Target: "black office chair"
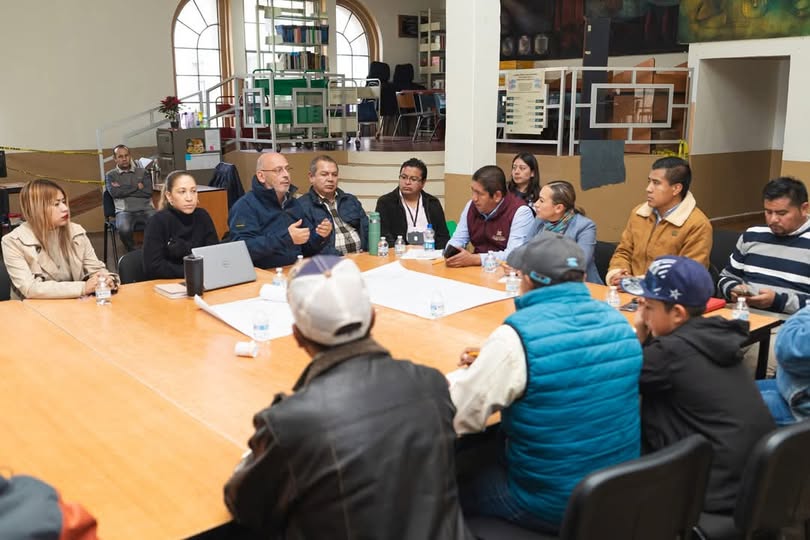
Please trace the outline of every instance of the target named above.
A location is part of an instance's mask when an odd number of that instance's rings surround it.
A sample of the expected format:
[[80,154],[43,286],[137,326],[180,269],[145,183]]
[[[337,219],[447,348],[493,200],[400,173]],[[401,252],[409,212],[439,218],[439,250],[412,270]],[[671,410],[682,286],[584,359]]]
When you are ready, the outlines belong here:
[[612,257],[618,244],[611,242],[597,241],[594,251],[593,258],[594,256],[594,262],[599,275],[603,281],[605,281],[607,272],[609,268],[609,264]]
[[744,471],[733,515],[726,515],[703,513],[695,530],[695,538],[710,540],[722,540],[764,538],[783,538],[786,529],[805,527],[804,538],[810,539],[807,528],[810,524],[810,419],[799,423],[777,429],[764,437],[752,450]]
[[[713,229],[712,249],[710,255],[710,265],[709,270],[716,286],[719,280],[720,272],[728,265],[730,256],[734,249],[739,238],[742,233],[736,231],[720,229]],[[716,295],[722,297],[718,289]]]
[[121,284],[135,283],[146,280],[143,259],[143,250],[139,248],[125,254],[118,260],[117,265],[119,275]]
[[[559,538],[565,540],[598,540],[611,539],[634,540],[671,540],[688,538],[698,519],[703,502],[713,451],[709,442],[701,435],[693,435],[671,446],[639,458],[591,473],[578,483],[569,498]],[[499,519],[477,517],[467,520],[469,528],[479,540],[551,540],[555,537],[525,530]]]
[[104,232],[104,238],[103,261],[106,266],[108,259],[108,236],[112,237],[112,248],[114,264],[118,265],[117,234],[117,228],[115,222],[115,207],[113,198],[108,191],[104,188],[103,193]]
[[1,252],[0,254],[0,301],[5,301],[10,300],[11,283]]

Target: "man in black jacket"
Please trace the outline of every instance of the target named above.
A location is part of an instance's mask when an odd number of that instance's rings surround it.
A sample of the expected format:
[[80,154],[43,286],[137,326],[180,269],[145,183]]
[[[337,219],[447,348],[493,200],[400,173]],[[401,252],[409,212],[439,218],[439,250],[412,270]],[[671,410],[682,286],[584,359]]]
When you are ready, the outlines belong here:
[[438,371],[403,360],[393,360],[388,351],[370,337],[374,316],[368,292],[355,262],[336,256],[319,255],[297,264],[290,272],[287,296],[294,320],[293,333],[297,343],[313,358],[296,383],[292,397],[277,396],[272,405],[254,416],[256,431],[249,441],[250,450],[225,486],[225,500],[236,521],[266,538],[348,539],[352,538],[421,539],[472,539],[465,526],[457,498],[454,458],[453,408],[446,379]]
[[714,284],[707,270],[699,263],[686,257],[662,256],[653,261],[644,279],[624,278],[621,283],[624,291],[642,296],[635,323],[637,335],[643,345],[643,364],[639,382],[641,398],[642,442],[645,450],[655,451],[695,433],[703,435],[712,443],[714,454],[703,510],[710,512],[729,512],[733,510],[744,466],[752,448],[764,435],[775,428],[774,422],[742,360],[741,345],[748,339],[749,324],[744,321],[702,316],[707,302],[714,292]]
[[381,196],[377,201],[376,210],[380,215],[381,227],[381,236],[387,237],[388,243],[393,245],[399,235],[407,242],[407,233],[414,231],[423,232],[430,223],[435,232],[435,249],[443,249],[450,238],[443,209],[439,200],[423,190],[427,177],[427,168],[424,162],[416,158],[411,158],[402,164],[399,177],[399,187],[391,192]]

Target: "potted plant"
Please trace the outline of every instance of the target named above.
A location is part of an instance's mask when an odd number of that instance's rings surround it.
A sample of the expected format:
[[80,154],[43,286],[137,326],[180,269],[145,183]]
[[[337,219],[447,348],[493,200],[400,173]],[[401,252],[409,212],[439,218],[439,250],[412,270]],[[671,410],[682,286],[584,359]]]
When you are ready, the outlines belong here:
[[179,128],[179,110],[182,103],[176,96],[166,96],[160,103],[159,112],[163,113],[165,117],[170,121],[170,126],[173,128]]

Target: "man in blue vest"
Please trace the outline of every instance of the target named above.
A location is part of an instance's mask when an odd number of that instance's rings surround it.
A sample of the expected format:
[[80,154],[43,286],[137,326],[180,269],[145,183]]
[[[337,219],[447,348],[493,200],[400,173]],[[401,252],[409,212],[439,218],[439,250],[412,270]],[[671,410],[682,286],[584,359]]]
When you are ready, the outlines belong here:
[[[534,224],[534,215],[532,209],[521,199],[507,191],[505,175],[501,169],[493,164],[478,169],[473,175],[471,183],[471,199],[462,211],[456,231],[447,243],[461,250],[446,260],[446,266],[451,267],[482,266],[482,255],[492,250],[497,259],[505,260],[509,253],[526,242]],[[472,244],[473,252],[469,252],[465,249],[468,243]]]
[[[505,519],[525,528],[553,532],[559,528],[567,501],[575,485],[590,472],[638,457],[640,450],[640,424],[638,400],[638,382],[642,359],[641,348],[630,324],[620,312],[593,298],[583,281],[586,269],[584,252],[573,240],[556,233],[543,233],[512,252],[506,262],[521,274],[521,295],[515,299],[516,310],[490,336],[480,349],[466,349],[460,362],[468,368],[452,379],[450,393],[457,410],[453,425],[459,435],[481,433],[492,413],[501,410],[501,424],[484,434],[459,439],[458,463],[476,461],[468,474],[459,465],[459,491],[465,516],[488,515]],[[477,444],[481,438],[488,444]]]

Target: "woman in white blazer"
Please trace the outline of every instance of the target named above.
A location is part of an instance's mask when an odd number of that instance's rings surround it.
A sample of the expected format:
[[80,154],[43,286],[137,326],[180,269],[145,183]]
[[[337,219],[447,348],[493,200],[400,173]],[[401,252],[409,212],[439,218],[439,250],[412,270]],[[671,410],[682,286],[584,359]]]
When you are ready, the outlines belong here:
[[117,288],[118,276],[108,273],[104,263],[98,259],[84,229],[79,225],[71,223],[67,197],[63,189],[54,182],[46,179],[38,179],[25,184],[20,193],[20,205],[25,222],[2,239],[3,259],[10,278],[12,299],[39,298],[75,298],[93,293],[100,279],[106,279],[110,287]]

